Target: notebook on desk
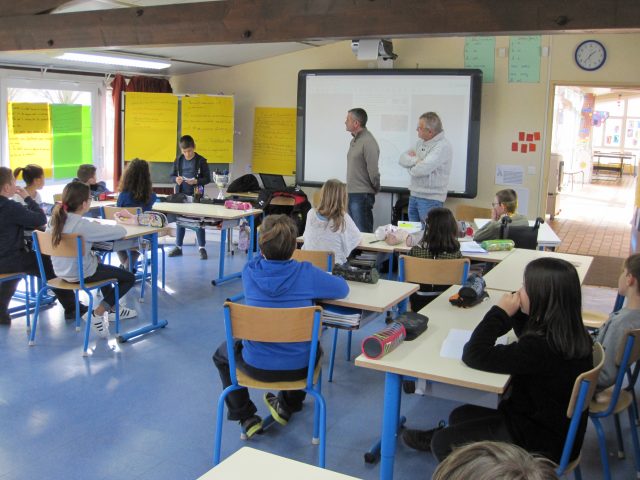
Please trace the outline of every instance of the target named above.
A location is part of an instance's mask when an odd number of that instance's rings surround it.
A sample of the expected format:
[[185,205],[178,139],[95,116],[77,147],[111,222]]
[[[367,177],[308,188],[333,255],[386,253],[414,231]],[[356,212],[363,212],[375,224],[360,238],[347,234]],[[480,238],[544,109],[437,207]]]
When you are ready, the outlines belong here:
[[260,173],[259,175],[261,179],[264,188],[270,190],[284,190],[286,187],[286,183],[282,175],[270,174]]

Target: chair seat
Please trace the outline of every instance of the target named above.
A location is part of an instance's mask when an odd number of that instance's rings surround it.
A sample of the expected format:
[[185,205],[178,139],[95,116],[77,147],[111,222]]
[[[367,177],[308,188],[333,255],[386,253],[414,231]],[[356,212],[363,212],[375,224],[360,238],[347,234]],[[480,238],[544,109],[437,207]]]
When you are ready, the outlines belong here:
[[[236,373],[238,384],[245,387],[267,390],[301,390],[306,388],[306,377],[300,380],[293,381],[273,382],[266,382],[257,380],[238,369],[237,368]],[[314,385],[317,381],[321,370],[321,361],[319,361],[314,371]]]
[[[67,290],[80,290],[80,284],[78,283],[68,282],[60,278],[55,278],[47,281],[48,285],[52,288]],[[117,282],[117,279],[106,279],[101,281],[91,282],[85,282],[85,288],[89,289],[94,288],[109,282]]]
[[0,274],[0,280],[2,280],[20,275],[24,275],[24,273],[22,272],[16,272],[14,273],[4,273]]
[[[614,389],[614,385],[601,392],[595,394],[589,406],[589,413],[600,413],[606,411],[609,406]],[[618,399],[618,401],[613,411],[614,414],[617,414],[628,408],[633,400],[630,392],[625,390],[621,390]]]
[[588,328],[601,328],[608,319],[609,315],[599,312],[587,310],[584,310],[582,315],[583,321],[584,326]]

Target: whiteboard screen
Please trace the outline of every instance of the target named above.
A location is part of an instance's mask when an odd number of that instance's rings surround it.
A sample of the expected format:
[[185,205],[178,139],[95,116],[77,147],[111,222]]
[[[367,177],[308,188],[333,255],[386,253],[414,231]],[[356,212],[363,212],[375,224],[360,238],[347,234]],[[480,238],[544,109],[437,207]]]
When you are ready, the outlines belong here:
[[296,181],[300,185],[318,186],[331,177],[346,181],[346,156],[351,138],[345,127],[347,110],[358,107],[365,109],[368,115],[367,127],[376,139],[380,148],[380,167],[382,189],[388,191],[401,191],[408,187],[410,179],[407,170],[399,166],[398,159],[403,152],[414,147],[418,139],[416,129],[419,116],[428,111],[436,112],[441,118],[445,135],[453,148],[453,161],[449,184],[449,196],[475,197],[477,189],[480,107],[482,72],[474,69],[446,70],[416,70],[317,70],[300,72],[298,85],[297,150]]

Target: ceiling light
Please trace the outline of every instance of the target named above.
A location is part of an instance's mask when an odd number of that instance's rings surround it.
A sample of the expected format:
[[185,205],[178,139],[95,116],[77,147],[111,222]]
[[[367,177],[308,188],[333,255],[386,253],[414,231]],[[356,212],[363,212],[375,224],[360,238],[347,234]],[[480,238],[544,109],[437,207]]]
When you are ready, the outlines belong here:
[[168,68],[172,65],[168,61],[152,60],[136,57],[123,57],[110,55],[67,52],[54,58],[67,61],[107,65],[122,66],[147,69],[160,70]]

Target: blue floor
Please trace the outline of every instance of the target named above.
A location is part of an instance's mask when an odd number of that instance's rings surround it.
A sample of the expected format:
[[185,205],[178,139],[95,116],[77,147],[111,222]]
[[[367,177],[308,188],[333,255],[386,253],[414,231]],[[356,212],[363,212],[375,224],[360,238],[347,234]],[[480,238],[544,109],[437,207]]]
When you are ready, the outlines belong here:
[[[225,298],[241,291],[239,279],[215,288],[209,282],[217,272],[217,244],[209,245],[209,261],[200,261],[195,248],[187,247],[183,257],[167,259],[167,291],[159,294],[160,318],[170,321],[166,328],[125,344],[91,339],[92,356],[81,357],[81,335],[62,319],[62,311],[58,305],[43,312],[34,348],[27,345],[24,317],[15,318],[11,327],[0,326],[0,348],[3,356],[0,379],[0,480],[41,478],[52,479],[195,479],[211,468],[215,407],[221,388],[210,356],[224,337],[221,306]],[[328,412],[327,468],[364,479],[379,478],[378,466],[365,464],[362,455],[380,432],[383,391],[383,375],[344,361],[344,334],[340,339],[333,384],[323,383]],[[247,442],[240,441],[237,423],[224,422],[223,458],[245,445],[312,464],[317,460],[317,447],[311,445],[313,405],[309,398],[307,407],[285,427],[277,425]],[[432,427],[458,404],[448,401],[413,395],[403,395],[403,410],[411,427]],[[395,473],[397,479],[429,478],[436,462],[430,454],[416,452],[398,444]],[[594,429],[589,426],[581,464],[585,479],[602,478]],[[151,302],[138,304],[139,285],[127,295],[126,304],[139,310],[138,318],[122,322],[125,330],[146,322]],[[625,461],[611,457],[614,479],[635,479],[632,450]],[[354,354],[364,336],[384,325],[380,319],[354,335]],[[240,271],[246,255],[228,256],[229,271]],[[631,446],[627,417],[621,420],[628,450]],[[267,412],[258,391],[252,397],[263,415]],[[615,445],[613,423],[605,422],[611,446]],[[322,341],[325,351],[329,352],[331,335],[325,335]]]

